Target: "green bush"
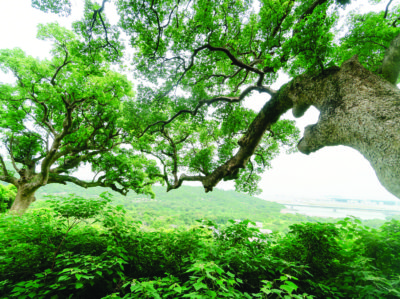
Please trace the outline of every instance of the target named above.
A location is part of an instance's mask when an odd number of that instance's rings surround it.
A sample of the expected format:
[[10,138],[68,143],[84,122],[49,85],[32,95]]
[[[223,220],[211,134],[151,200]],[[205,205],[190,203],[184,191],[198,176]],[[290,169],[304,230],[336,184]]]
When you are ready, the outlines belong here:
[[22,216],[1,214],[0,222],[0,297],[8,298],[227,298],[400,298],[399,266],[400,262],[400,222],[394,220],[377,229],[365,228],[358,219],[347,219],[332,223],[305,223],[292,225],[288,233],[261,234],[251,221],[228,221],[229,225],[220,225],[208,220],[188,229],[172,229],[144,230],[141,222],[130,218],[122,207],[110,205],[110,195],[103,194],[96,198],[85,199],[79,196],[52,197],[37,210],[32,210]]

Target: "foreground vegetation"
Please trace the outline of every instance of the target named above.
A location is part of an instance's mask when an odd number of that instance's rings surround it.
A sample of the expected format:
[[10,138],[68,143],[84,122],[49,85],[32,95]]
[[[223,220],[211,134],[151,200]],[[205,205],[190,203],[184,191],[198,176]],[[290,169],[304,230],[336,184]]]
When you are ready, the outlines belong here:
[[111,206],[108,194],[101,194],[100,198],[86,199],[79,196],[53,197],[46,203],[47,208],[33,209],[23,216],[3,214],[0,219],[0,296],[7,298],[400,298],[400,221],[394,220],[386,223],[379,230],[366,227],[359,220],[350,218],[332,223],[307,223],[291,225],[289,232],[263,235],[247,220],[239,222],[231,221],[229,225],[219,226],[212,221],[204,220],[187,229],[143,229],[141,222],[132,220],[121,206]]

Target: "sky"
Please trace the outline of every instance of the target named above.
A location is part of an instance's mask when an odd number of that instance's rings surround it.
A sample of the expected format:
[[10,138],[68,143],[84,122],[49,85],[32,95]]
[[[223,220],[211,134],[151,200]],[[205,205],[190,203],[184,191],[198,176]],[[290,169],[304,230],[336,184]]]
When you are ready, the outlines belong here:
[[[268,199],[313,198],[334,198],[398,200],[381,186],[370,163],[359,153],[351,148],[341,146],[327,147],[309,155],[298,153],[288,155],[282,154],[272,161],[272,169],[266,171],[259,186],[264,191],[259,197]],[[0,0],[0,49],[18,47],[22,49],[28,54],[34,57],[44,58],[49,57],[50,44],[36,39],[37,24],[58,21],[62,26],[70,27],[71,18],[64,18],[54,15],[45,13],[31,8],[30,0]],[[315,108],[310,108],[302,118],[295,120],[302,133],[306,126],[317,122],[319,113]],[[255,95],[245,101],[245,105],[257,111],[265,104],[266,98]],[[73,18],[80,19],[82,0],[72,0],[73,6]],[[352,10],[358,8],[362,10],[371,9],[366,0],[360,0],[348,8]],[[11,74],[5,74],[0,72],[0,82],[13,82]],[[112,21],[116,13],[108,3],[106,7],[108,17]],[[290,79],[283,74],[277,84],[271,87],[276,88]],[[82,169],[78,175],[82,178],[88,175],[87,169]],[[231,184],[225,183],[217,187],[232,188]],[[294,119],[289,111],[283,118]]]

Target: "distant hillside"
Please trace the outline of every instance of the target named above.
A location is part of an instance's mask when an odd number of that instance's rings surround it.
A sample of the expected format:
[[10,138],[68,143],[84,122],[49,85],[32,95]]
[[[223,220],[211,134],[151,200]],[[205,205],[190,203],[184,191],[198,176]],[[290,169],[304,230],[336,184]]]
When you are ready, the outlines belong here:
[[[84,197],[95,197],[104,191],[113,194],[113,205],[123,205],[133,219],[141,222],[146,226],[154,228],[177,226],[186,226],[196,224],[198,219],[207,219],[223,225],[230,219],[246,219],[263,223],[263,227],[276,231],[287,231],[290,225],[301,222],[334,222],[338,219],[316,217],[297,214],[284,214],[279,212],[286,208],[281,204],[264,200],[241,193],[216,189],[212,192],[205,193],[203,188],[185,186],[167,193],[165,187],[158,186],[152,187],[156,195],[155,199],[131,192],[125,197],[107,188],[98,187],[85,189],[73,184],[64,185],[56,184],[51,184],[37,190],[36,196],[38,200],[33,204],[32,208],[43,206],[46,195],[67,195],[72,193]],[[379,227],[384,221],[376,219],[363,222],[371,227]]]
[[[218,224],[224,224],[231,219],[249,219],[252,221],[263,222],[263,227],[277,231],[286,231],[289,225],[300,222],[326,222],[335,221],[335,219],[327,218],[312,217],[298,214],[283,214],[279,212],[285,207],[275,202],[271,202],[233,191],[227,191],[216,188],[213,192],[205,193],[203,188],[185,186],[167,193],[165,187],[155,186],[154,189],[156,195],[155,199],[142,195],[138,195],[132,192],[125,197],[115,192],[110,192],[114,197],[113,203],[117,205],[123,205],[133,219],[141,222],[146,226],[155,228],[177,226],[186,226],[196,224],[196,219],[206,219],[211,220]],[[40,206],[46,195],[65,195],[73,193],[85,197],[89,197],[96,196],[105,191],[111,191],[105,188],[93,188],[85,189],[71,184],[66,186],[54,184],[51,184],[40,189],[37,193],[38,200],[33,206]]]
[[[185,186],[167,193],[165,187],[155,186],[154,189],[156,195],[155,199],[142,195],[137,195],[131,191],[126,197],[114,192],[110,192],[113,196],[115,204],[123,205],[129,211],[138,218],[142,218],[142,220],[151,222],[156,218],[162,217],[162,219],[173,224],[190,224],[196,219],[206,218],[223,223],[230,219],[250,219],[253,221],[263,221],[273,214],[278,214],[285,207],[277,203],[271,202],[232,191],[227,191],[216,189],[213,192],[205,193],[203,188]],[[94,188],[84,189],[71,184],[66,186],[53,184],[41,188],[37,193],[38,200],[45,199],[45,195],[60,195],[74,193],[81,196],[91,197],[110,190],[103,188]]]

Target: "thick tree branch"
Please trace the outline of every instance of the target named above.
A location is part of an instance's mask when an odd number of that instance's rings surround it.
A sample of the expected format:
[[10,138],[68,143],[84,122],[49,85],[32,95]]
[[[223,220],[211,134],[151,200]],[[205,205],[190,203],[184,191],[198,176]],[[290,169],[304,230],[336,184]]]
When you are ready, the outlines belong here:
[[183,173],[175,183],[174,185],[168,185],[167,188],[167,192],[172,191],[170,190],[176,189],[180,187],[184,181],[197,181],[202,182],[208,177],[204,176],[189,176]]
[[386,19],[387,17],[390,5],[391,4],[393,0],[389,0],[388,4],[387,5],[385,10],[384,17],[382,18]]
[[266,130],[279,119],[280,116],[293,107],[293,103],[286,93],[284,86],[281,90],[273,95],[270,101],[267,102],[253,121],[244,135],[238,142],[240,147],[237,153],[225,163],[217,168],[210,174],[206,176],[189,176],[182,174],[178,181],[168,190],[179,188],[183,181],[198,181],[202,182],[206,192],[212,191],[215,186],[222,180],[228,178],[236,178],[239,170],[240,169],[244,168],[250,158],[254,153]]
[[18,180],[14,177],[10,175],[7,169],[4,161],[2,156],[0,154],[0,167],[2,170],[3,174],[1,175],[0,176],[0,180],[14,185],[17,186],[18,182]]
[[234,65],[260,75],[264,74],[264,72],[245,63],[236,58],[228,49],[220,47],[214,47],[209,44],[204,46],[211,52],[222,52],[226,54],[231,61],[233,66]]
[[50,149],[47,153],[41,164],[41,171],[40,176],[41,174],[40,184],[46,185],[50,170],[51,165],[56,161],[57,157],[57,152],[61,145],[63,138],[70,133],[70,130],[72,126],[72,113],[74,109],[72,109],[69,103],[64,96],[63,101],[66,109],[65,116],[63,123],[62,130],[59,134],[55,136],[52,145]]
[[5,176],[9,176],[8,170],[7,169],[2,156],[0,154],[0,165],[3,172]]
[[398,165],[400,165],[400,111],[399,101],[400,97],[400,91],[395,85],[365,69],[358,61],[356,56],[344,62],[340,68],[333,68],[317,76],[309,76],[305,74],[296,78],[287,92],[292,95],[292,100],[299,117],[311,104],[320,111],[318,123],[306,127],[304,134],[298,145],[299,151],[306,154],[314,152],[326,146],[344,145],[356,149],[369,161],[382,185],[390,192],[400,198],[400,173]]
[[399,76],[400,70],[400,34],[396,36],[396,37],[391,43],[389,47],[386,51],[385,53],[384,60],[383,60],[380,72],[385,79],[391,83],[395,85],[397,82]]
[[126,195],[128,191],[126,188],[122,187],[122,188],[118,187],[115,183],[109,182],[102,180],[106,177],[100,176],[97,181],[91,182],[84,181],[72,176],[62,175],[51,173],[50,172],[48,180],[48,184],[53,183],[65,184],[68,182],[74,183],[74,184],[79,186],[85,188],[85,189],[93,187],[107,187],[123,195]]
[[162,135],[166,138],[172,149],[172,153],[170,156],[173,162],[172,171],[172,173],[174,177],[174,181],[175,183],[178,179],[177,175],[178,169],[178,157],[177,153],[176,144],[173,140],[169,135],[167,131],[163,128],[161,130]]
[[16,178],[4,175],[0,175],[0,180],[5,182],[8,183],[12,184],[17,187],[18,185],[18,180]]
[[168,179],[168,175],[167,168],[166,164],[163,158],[156,154],[143,149],[140,149],[141,152],[147,154],[148,154],[158,159],[163,166],[163,174],[151,174],[151,176],[156,177],[158,177],[163,178],[163,179],[166,183],[167,184],[167,188],[169,188],[170,184]]
[[105,3],[109,0],[103,0],[102,3],[101,7],[98,9],[93,11],[92,23],[91,24],[88,30],[89,36],[90,36],[89,40],[89,44],[92,37],[93,29],[97,20],[97,16],[99,16],[100,22],[103,28],[105,35],[105,39],[106,43],[100,48],[104,48],[107,46],[111,46],[117,54],[118,55],[119,53],[115,46],[114,45],[110,43],[108,36],[108,31],[101,14],[103,12],[105,5]]
[[16,170],[19,174],[21,170],[17,167],[13,152],[13,146],[14,136],[13,134],[10,138],[10,143],[9,147],[6,146],[7,149],[10,155],[11,162],[15,170]]

